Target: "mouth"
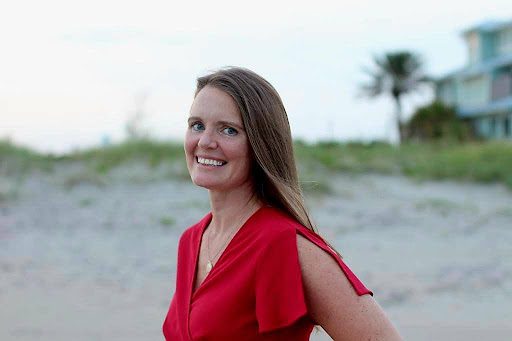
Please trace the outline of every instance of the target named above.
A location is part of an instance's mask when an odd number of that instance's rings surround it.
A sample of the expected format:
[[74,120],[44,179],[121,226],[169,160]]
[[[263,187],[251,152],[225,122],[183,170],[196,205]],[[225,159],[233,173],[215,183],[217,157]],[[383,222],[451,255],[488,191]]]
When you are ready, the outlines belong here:
[[227,163],[226,161],[211,159],[207,158],[199,157],[196,156],[196,162],[200,164],[205,166],[220,167],[226,164]]

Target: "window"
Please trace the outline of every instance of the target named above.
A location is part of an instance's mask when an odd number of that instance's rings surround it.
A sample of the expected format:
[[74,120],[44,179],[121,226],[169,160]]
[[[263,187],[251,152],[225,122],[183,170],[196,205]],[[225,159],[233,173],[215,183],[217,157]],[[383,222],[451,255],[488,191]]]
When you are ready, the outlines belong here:
[[492,81],[491,96],[492,100],[496,100],[510,96],[512,93],[512,71],[505,69],[497,74]]
[[504,29],[497,34],[497,47],[498,55],[504,55],[512,53],[512,27],[511,27]]
[[478,76],[480,77],[475,77],[464,80],[462,84],[462,95],[460,99],[461,105],[466,106],[476,106],[486,104],[489,99],[490,94],[488,80],[485,76]]

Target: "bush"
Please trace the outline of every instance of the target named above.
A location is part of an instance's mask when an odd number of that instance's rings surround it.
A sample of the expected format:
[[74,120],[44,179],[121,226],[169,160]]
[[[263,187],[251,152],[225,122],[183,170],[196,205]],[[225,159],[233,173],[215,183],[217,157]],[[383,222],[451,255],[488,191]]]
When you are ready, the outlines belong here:
[[406,136],[408,140],[431,141],[447,140],[456,141],[466,141],[473,138],[473,134],[468,122],[462,120],[458,117],[454,108],[438,101],[431,102],[431,104],[418,108],[406,126]]

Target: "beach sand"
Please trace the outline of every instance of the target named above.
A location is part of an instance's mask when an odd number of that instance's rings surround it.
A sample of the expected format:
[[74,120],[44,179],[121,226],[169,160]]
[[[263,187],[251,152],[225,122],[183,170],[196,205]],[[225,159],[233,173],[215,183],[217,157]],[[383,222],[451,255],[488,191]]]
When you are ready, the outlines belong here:
[[[123,165],[99,180],[89,174],[84,165],[73,164],[58,167],[53,173],[33,173],[20,183],[15,179],[1,178],[0,192],[9,193],[15,188],[16,195],[3,195],[0,204],[0,340],[162,340],[161,327],[174,289],[177,241],[182,231],[209,211],[206,191],[193,186],[190,182],[174,179],[166,168],[150,169],[140,165]],[[374,296],[406,340],[506,340],[512,336],[512,192],[500,185],[485,185],[449,182],[417,182],[400,176],[366,175],[331,175],[322,180],[329,182],[330,194],[307,194],[307,203],[321,233],[343,254],[345,261],[365,284],[374,291]],[[330,340],[325,334],[313,332],[312,340]]]

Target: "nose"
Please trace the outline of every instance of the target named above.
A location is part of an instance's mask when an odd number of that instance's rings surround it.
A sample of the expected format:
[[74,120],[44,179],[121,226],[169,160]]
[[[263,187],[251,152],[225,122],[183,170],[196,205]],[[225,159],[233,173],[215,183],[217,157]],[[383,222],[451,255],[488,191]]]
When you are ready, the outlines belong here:
[[202,148],[209,149],[213,149],[217,148],[218,145],[216,140],[212,132],[205,130],[201,135],[201,136],[198,142],[198,146]]

